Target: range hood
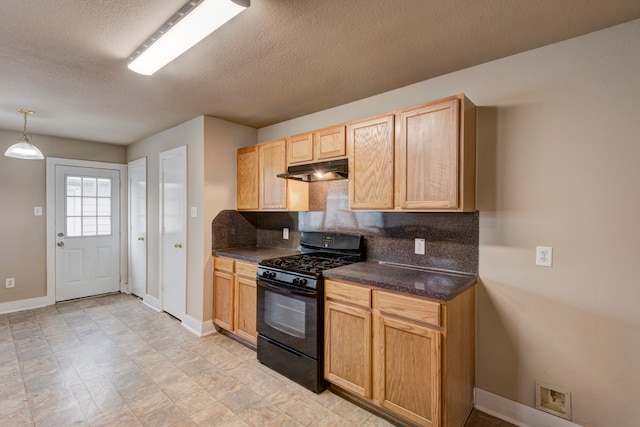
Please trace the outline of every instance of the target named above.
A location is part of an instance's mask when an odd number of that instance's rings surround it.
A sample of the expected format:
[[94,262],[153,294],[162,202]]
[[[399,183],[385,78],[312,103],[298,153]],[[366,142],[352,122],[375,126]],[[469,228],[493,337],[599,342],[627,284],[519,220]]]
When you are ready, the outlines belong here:
[[297,180],[307,182],[325,181],[330,180],[347,179],[348,175],[348,159],[337,160],[308,164],[291,166],[287,168],[287,173],[276,175],[281,178]]

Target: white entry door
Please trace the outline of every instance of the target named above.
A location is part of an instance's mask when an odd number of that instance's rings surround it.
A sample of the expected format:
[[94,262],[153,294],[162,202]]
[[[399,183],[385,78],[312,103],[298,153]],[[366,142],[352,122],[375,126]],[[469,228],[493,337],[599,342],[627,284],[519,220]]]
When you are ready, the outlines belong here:
[[55,190],[56,278],[55,287],[56,301],[60,301],[118,291],[120,287],[120,175],[118,170],[102,169],[55,165]]
[[142,298],[146,295],[147,267],[147,226],[146,215],[147,211],[146,196],[146,157],[129,163],[128,168],[129,183],[128,187],[129,193],[129,283],[131,292],[135,295]]
[[160,195],[159,199],[160,237],[160,256],[162,303],[163,310],[181,320],[186,312],[186,271],[187,203],[187,157],[186,145],[175,149],[160,153]]

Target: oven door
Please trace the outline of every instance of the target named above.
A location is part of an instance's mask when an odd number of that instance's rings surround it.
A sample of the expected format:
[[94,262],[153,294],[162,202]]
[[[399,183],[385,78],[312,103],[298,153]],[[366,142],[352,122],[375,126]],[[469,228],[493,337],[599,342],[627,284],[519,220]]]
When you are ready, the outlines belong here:
[[299,288],[282,284],[258,277],[257,282],[257,316],[256,321],[258,333],[269,339],[306,355],[315,359],[319,359],[319,337],[322,332],[318,315],[321,311],[321,295],[318,290]]

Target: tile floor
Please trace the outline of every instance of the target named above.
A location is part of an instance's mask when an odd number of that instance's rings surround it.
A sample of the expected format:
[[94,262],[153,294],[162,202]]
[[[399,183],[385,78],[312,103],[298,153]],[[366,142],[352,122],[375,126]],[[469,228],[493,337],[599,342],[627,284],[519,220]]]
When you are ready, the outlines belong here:
[[[174,318],[146,307],[136,297],[118,294],[57,304],[44,308],[0,315],[0,426],[274,426],[389,426],[386,421],[326,391],[318,396],[263,366],[255,359],[255,352],[220,334],[199,338],[187,331]],[[507,426],[494,419],[475,411],[466,426]]]

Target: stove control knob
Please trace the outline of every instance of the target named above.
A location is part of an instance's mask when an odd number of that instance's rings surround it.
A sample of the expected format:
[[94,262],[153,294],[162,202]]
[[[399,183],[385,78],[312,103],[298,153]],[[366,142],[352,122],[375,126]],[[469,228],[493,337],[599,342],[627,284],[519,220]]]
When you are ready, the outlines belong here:
[[270,272],[269,273],[268,278],[273,279],[276,277],[276,273],[272,271]]
[[307,279],[303,278],[299,279],[299,285],[301,286],[305,286],[307,283]]
[[269,272],[267,271],[263,271],[262,273],[262,277],[267,278],[268,278],[269,274]]
[[293,279],[292,283],[297,286],[300,285],[300,278],[297,278],[297,277]]

